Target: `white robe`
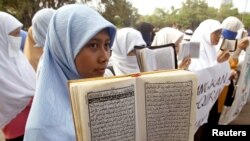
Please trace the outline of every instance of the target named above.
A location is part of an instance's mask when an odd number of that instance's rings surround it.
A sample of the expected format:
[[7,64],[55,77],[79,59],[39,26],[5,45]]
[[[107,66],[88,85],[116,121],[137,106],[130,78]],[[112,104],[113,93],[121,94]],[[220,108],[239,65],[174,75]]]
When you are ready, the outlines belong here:
[[[0,93],[0,127],[2,128],[18,115],[28,104],[30,100],[34,95],[35,91],[35,87],[36,81],[35,72],[30,64],[27,59],[19,49],[13,49],[13,47],[9,45],[8,37],[10,32],[18,28],[22,27],[22,24],[16,19],[12,16],[4,12],[0,12],[0,70],[0,87],[1,85]],[[10,51],[15,52],[16,56],[10,57]]]

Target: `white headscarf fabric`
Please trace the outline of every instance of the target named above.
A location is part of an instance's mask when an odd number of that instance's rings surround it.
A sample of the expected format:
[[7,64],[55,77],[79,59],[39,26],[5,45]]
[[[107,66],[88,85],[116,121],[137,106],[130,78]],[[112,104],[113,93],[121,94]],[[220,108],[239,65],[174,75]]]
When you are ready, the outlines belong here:
[[[234,38],[235,40],[229,39],[231,40],[225,40],[224,41],[224,37],[221,38],[219,43],[216,47],[217,52],[221,51],[220,50],[221,44],[222,46],[222,41],[227,42],[225,43],[229,46],[235,46],[235,42],[236,39],[240,39],[241,37],[242,32],[244,29],[244,25],[241,20],[240,20],[236,17],[232,16],[228,16],[230,17],[225,18],[222,23],[221,26],[222,24],[222,30],[227,30],[237,33],[237,36]],[[228,52],[231,54],[233,54],[233,52]]]
[[223,20],[222,24],[221,24],[223,29],[226,29],[231,31],[236,32],[244,27],[243,23],[236,17],[232,16],[231,16],[227,17],[227,18]]
[[45,8],[40,10],[33,16],[32,21],[32,33],[34,40],[36,43],[35,47],[44,47],[45,39],[46,39],[46,35],[48,27],[50,20],[53,15],[55,11],[54,9],[49,8]]
[[169,27],[164,27],[166,28],[163,28],[157,32],[151,45],[154,46],[164,45],[166,44],[173,43],[175,44],[177,40],[181,38],[183,35],[184,37],[184,33],[183,33],[177,29]]
[[33,96],[35,92],[35,72],[30,64],[21,51],[17,52],[18,55],[14,57],[9,57],[9,48],[10,48],[8,39],[9,33],[18,28],[22,27],[22,25],[17,19],[10,15],[4,12],[0,12],[0,83],[1,87],[0,92],[0,127],[2,128],[18,115],[28,104],[30,100]]
[[48,29],[44,50],[43,62],[38,82],[37,88],[26,127],[24,141],[74,141],[76,140],[74,124],[73,123],[73,118],[69,96],[68,84],[68,80],[79,79],[80,77],[77,71],[74,61],[79,52],[86,44],[90,40],[98,33],[104,29],[107,29],[111,39],[112,44],[116,30],[113,24],[104,19],[98,12],[82,4],[73,4],[69,5],[65,5],[57,10],[51,20]]
[[[241,39],[242,33],[245,29],[244,30],[244,25],[241,20],[236,17],[232,16],[231,16],[227,17],[227,18],[223,20],[222,24],[222,28],[228,30],[235,32],[237,32],[237,35],[235,39]],[[244,60],[245,56],[245,51],[241,51],[241,52],[238,59],[239,59],[238,68],[241,68],[241,65]],[[232,44],[230,39],[225,41],[229,42],[229,45],[233,45],[233,46],[236,44]],[[218,48],[218,50],[220,49],[221,45],[220,43],[217,48]],[[232,55],[233,55],[233,52],[228,52]],[[221,41],[223,39],[222,37]]]
[[192,59],[189,68],[189,70],[194,71],[209,67],[216,63],[217,58],[215,46],[211,44],[211,39],[210,35],[215,31],[221,29],[221,25],[219,21],[211,19],[208,19],[204,21],[200,23],[200,24],[194,32],[194,33],[190,41],[199,42],[200,42],[200,54],[199,59]]
[[112,47],[112,54],[110,58],[110,62],[113,66],[113,68],[116,76],[117,75],[121,75],[125,74],[136,73],[140,72],[138,64],[136,58],[136,56],[127,56],[134,48],[135,45],[139,46],[146,45],[145,41],[144,41],[140,32],[132,28],[125,28],[118,30],[115,38],[114,43]]

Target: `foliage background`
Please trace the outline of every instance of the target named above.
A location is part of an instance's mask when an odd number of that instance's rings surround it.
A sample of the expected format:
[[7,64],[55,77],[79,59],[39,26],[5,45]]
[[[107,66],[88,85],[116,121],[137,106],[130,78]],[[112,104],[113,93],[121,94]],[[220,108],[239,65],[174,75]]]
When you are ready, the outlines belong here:
[[[209,18],[216,19],[222,22],[225,17],[231,16],[235,16],[242,20],[245,26],[248,31],[250,30],[250,13],[239,13],[237,8],[233,8],[232,2],[228,4],[222,5],[218,10],[212,7],[208,7],[207,0],[186,0],[186,2],[182,3],[182,6],[179,10],[172,6],[171,10],[167,10],[159,8],[155,10],[152,15],[143,16],[138,14],[138,10],[128,1],[124,0],[0,0],[0,11],[4,11],[10,13],[18,19],[24,24],[24,28],[26,31],[31,24],[32,16],[39,10],[46,7],[51,8],[57,9],[65,4],[76,3],[76,2],[85,3],[90,6],[96,5],[93,7],[98,11],[108,20],[115,24],[118,28],[127,26],[134,27],[141,22],[147,22],[153,24],[155,27],[160,28],[167,26],[179,26],[183,30],[190,28],[194,30],[199,24],[202,21]],[[3,140],[1,132],[0,133],[0,141]]]
[[24,25],[24,29],[26,29],[31,25],[31,21],[34,14],[39,10],[46,7],[51,8],[57,9],[63,5],[77,2],[84,3],[94,8],[104,16],[108,20],[115,24],[118,28],[123,27],[135,27],[138,23],[143,22],[147,22],[153,24],[155,27],[160,28],[167,26],[177,26],[184,30],[188,28],[195,30],[195,29],[199,24],[202,21],[209,18],[216,19],[222,22],[225,17],[231,16],[235,16],[242,20],[245,25],[245,27],[248,31],[250,28],[250,15],[246,13],[244,14],[238,12],[239,9],[233,8],[232,2],[222,6],[218,9],[212,7],[208,7],[207,0],[187,0],[183,3],[181,8],[177,10],[174,6],[169,10],[157,8],[152,15],[147,15],[145,16],[138,14],[138,9],[132,6],[129,0],[0,0],[0,11],[5,11],[13,15],[19,19]]

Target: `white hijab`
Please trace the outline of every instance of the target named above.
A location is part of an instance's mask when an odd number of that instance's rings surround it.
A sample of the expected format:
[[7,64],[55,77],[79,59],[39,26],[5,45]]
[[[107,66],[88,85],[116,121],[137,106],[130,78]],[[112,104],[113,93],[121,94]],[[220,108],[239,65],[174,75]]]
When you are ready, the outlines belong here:
[[145,41],[144,41],[140,32],[132,28],[124,28],[119,30],[118,29],[112,48],[112,54],[110,58],[110,62],[109,64],[113,65],[113,70],[114,68],[115,75],[121,75],[125,74],[136,73],[140,72],[138,64],[136,58],[136,56],[127,56],[134,48],[135,45],[139,46],[146,45]]
[[185,34],[180,31],[174,28],[168,27],[164,27],[166,28],[163,28],[157,32],[151,45],[154,46],[164,45],[166,44],[173,43],[175,44],[177,40],[184,36],[184,35]]
[[23,54],[20,50],[16,50],[16,56],[10,58],[9,52],[11,47],[8,39],[9,33],[18,28],[22,27],[22,25],[17,19],[10,15],[4,12],[0,12],[0,70],[0,83],[1,87],[0,94],[0,127],[2,128],[12,120],[19,113],[27,106],[31,98],[35,92],[35,72],[30,64]]
[[[235,46],[235,41],[236,40],[238,40],[242,38],[242,33],[245,29],[244,30],[244,25],[241,20],[236,17],[232,16],[228,16],[230,17],[225,18],[222,23],[221,26],[222,24],[222,30],[229,30],[229,31],[237,33],[236,37],[235,38],[235,40],[231,40],[226,40],[223,42],[227,42],[227,45],[231,46]],[[224,38],[222,35],[222,39],[221,37],[219,44],[216,47],[216,51],[219,52],[220,52],[220,48],[222,44],[222,42]],[[245,53],[243,50],[240,55],[240,58],[238,59],[243,59],[245,55]],[[233,52],[228,52],[232,55],[233,55]]]
[[219,21],[211,19],[208,19],[202,22],[201,22],[197,29],[194,32],[193,36],[192,36],[190,41],[200,42],[200,55],[199,59],[192,59],[191,63],[189,67],[189,70],[194,71],[209,67],[216,63],[217,61],[216,49],[214,45],[212,45],[210,35],[215,31],[221,29],[221,25]]
[[[239,39],[239,37],[241,38],[242,31],[244,30],[244,25],[241,20],[236,17],[232,16],[228,16],[230,17],[225,18],[221,24],[222,26],[222,30],[228,30],[233,32],[237,32],[237,37],[236,35],[235,39]],[[222,44],[223,39],[224,39],[222,35],[222,39],[221,37],[219,44],[216,47],[217,52],[220,51],[220,48]],[[228,42],[230,43],[228,45],[235,45],[229,42],[231,41],[229,40],[225,40]]]

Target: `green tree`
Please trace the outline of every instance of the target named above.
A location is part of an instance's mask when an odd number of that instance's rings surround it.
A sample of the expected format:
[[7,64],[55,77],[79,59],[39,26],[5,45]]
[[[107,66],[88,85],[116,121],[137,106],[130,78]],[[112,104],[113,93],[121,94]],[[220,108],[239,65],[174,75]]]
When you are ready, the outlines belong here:
[[104,9],[105,10],[101,11],[102,15],[108,20],[114,24],[118,27],[121,27],[134,26],[136,21],[138,17],[138,12],[136,8],[132,7],[132,5],[129,1],[123,0],[101,0],[101,3],[98,5],[103,5]]
[[[56,9],[66,4],[73,3],[77,2],[75,1],[77,0],[0,0],[0,10],[3,11],[7,12],[11,14],[21,21],[24,24],[24,28],[27,29],[31,24],[31,22],[32,18],[37,11],[43,8],[52,8]],[[86,2],[84,1],[82,0],[82,2]]]
[[214,8],[208,7],[208,5],[206,1],[204,0],[187,0],[185,4],[184,2],[182,5],[182,7],[179,11],[179,17],[180,15],[179,21],[184,29],[188,28],[195,29],[199,24],[201,22],[206,19],[215,17],[217,10]]
[[178,25],[183,29],[189,28],[194,29],[198,26],[200,22],[210,17],[215,17],[217,10],[214,8],[208,7],[207,1],[203,0],[186,0],[183,4],[182,2],[182,6],[180,9],[176,9],[173,7],[169,10],[168,11],[159,8],[154,11],[153,15],[149,16],[143,16],[139,19],[142,21],[144,20],[160,28],[168,26]]
[[221,5],[219,11],[218,9],[217,18],[218,19],[221,21],[222,21],[226,18],[230,16],[234,16],[239,17],[238,9],[237,8],[233,8],[233,4],[231,3],[227,3],[229,4],[225,4]]
[[240,15],[241,16],[237,18],[241,19],[244,24],[245,28],[249,31],[250,31],[250,14],[248,13],[243,13]]
[[152,15],[140,16],[137,22],[139,23],[142,22],[152,23],[151,24],[155,26],[153,27],[160,28],[165,27],[167,25],[171,25],[170,22],[171,22],[172,24],[173,20],[169,18],[171,18],[169,14],[169,11],[167,11],[164,9],[160,8],[156,8],[154,11],[154,13]]

